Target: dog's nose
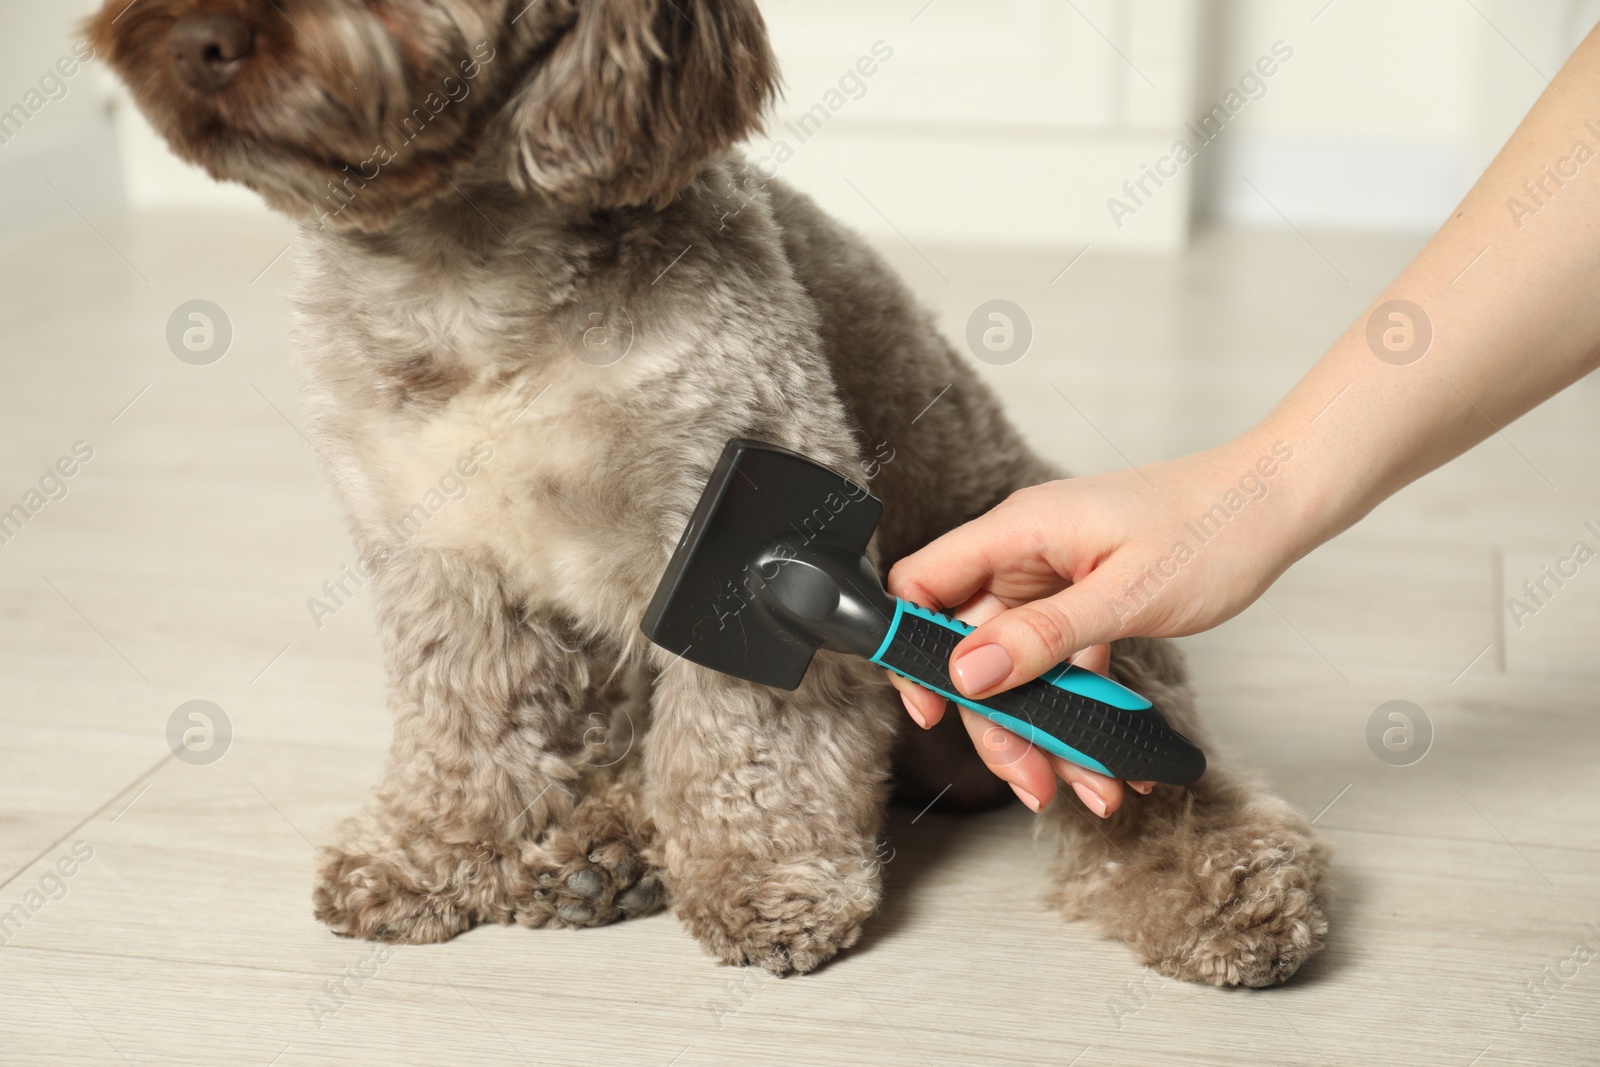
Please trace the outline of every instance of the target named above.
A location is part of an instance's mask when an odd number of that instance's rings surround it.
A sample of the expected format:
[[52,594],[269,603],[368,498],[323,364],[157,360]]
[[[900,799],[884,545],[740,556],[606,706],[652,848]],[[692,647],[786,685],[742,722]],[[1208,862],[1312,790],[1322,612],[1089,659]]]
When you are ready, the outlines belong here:
[[197,89],[207,92],[220,90],[232,81],[243,61],[253,51],[255,36],[250,26],[238,17],[222,13],[189,14],[177,21],[170,30],[168,39],[180,77]]

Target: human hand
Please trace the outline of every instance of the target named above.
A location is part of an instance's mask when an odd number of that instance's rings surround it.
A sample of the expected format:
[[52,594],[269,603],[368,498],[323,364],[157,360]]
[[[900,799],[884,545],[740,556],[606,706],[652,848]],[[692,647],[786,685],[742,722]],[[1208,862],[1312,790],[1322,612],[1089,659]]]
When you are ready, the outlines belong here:
[[[1292,446],[1244,438],[1215,450],[1149,468],[1049,483],[1022,490],[989,512],[894,565],[888,585],[893,594],[932,608],[947,609],[978,628],[959,643],[952,656],[951,676],[960,692],[977,700],[1028,681],[1064,660],[1104,673],[1109,665],[1109,640],[1131,636],[1182,636],[1214,627],[1248,606],[1298,555],[1298,509],[1283,469],[1294,460]],[[963,718],[981,757],[1036,812],[1051,802],[1058,774],[1097,814],[1110,815],[1123,800],[1121,783],[1049,755],[964,708]],[[944,715],[945,700],[903,679],[895,678],[911,716],[928,728]]]
[[[958,705],[963,723],[979,755],[992,772],[1012,786],[1021,801],[1037,814],[1054,798],[1056,777],[1068,783],[1090,810],[1106,818],[1122,804],[1124,783],[1067,761],[1040,748],[974,712]],[[908,712],[918,724],[928,729],[942,720],[946,706],[945,699],[890,671],[890,679],[901,694]],[[1004,612],[1008,606],[992,594],[982,593],[951,615],[971,625],[977,625]],[[1085,650],[1073,658],[1073,664],[1103,674],[1108,673],[1110,657],[1109,645],[1101,644]],[[1153,787],[1152,782],[1130,782],[1132,788],[1147,795]]]

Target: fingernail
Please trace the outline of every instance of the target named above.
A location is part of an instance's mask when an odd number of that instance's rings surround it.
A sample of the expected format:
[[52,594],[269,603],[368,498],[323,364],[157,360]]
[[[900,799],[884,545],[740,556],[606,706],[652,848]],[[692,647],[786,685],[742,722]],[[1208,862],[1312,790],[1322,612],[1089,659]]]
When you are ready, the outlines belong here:
[[924,730],[928,729],[928,725],[923,715],[914,704],[909,695],[905,694],[901,694],[903,704],[911,718]]
[[1041,811],[1041,806],[1039,801],[1034,795],[1017,785],[1012,784],[1011,787],[1020,800],[1032,811],[1037,814]]
[[1130,782],[1129,785],[1136,791],[1143,795],[1149,795],[1153,790],[1154,783],[1146,782]]
[[1106,802],[1086,785],[1080,782],[1073,782],[1072,786],[1076,794],[1084,804],[1102,818],[1106,817],[1107,811]]
[[1013,669],[1013,661],[1008,651],[1001,645],[984,645],[965,653],[953,662],[953,670],[963,690],[969,694],[982,693],[1008,677]]

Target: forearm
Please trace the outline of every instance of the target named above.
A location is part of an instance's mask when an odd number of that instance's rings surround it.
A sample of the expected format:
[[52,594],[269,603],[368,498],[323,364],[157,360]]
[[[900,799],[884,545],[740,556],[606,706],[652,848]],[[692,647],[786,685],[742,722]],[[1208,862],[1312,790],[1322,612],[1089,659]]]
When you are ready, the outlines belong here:
[[[1594,369],[1600,361],[1600,32],[1581,45],[1447,224],[1250,437],[1293,442],[1296,452],[1292,488],[1297,542],[1284,549],[1295,558],[1351,525],[1389,495],[1465,451]],[[1423,313],[1390,319],[1386,303],[1407,300]],[[1368,330],[1375,313],[1378,319],[1376,346]],[[1423,333],[1431,326],[1431,339],[1419,358]]]

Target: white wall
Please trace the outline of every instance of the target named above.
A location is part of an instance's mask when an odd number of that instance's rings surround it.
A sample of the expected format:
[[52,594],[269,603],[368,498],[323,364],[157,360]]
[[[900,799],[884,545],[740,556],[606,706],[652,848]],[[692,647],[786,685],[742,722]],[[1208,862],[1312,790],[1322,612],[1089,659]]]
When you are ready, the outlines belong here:
[[[865,229],[918,241],[1176,248],[1183,242],[1191,212],[1238,224],[1427,229],[1444,218],[1600,11],[1595,0],[1073,0],[763,0],[788,76],[788,93],[772,137],[753,146],[759,156],[783,138],[784,124],[818,101],[845,69],[883,39],[896,54],[779,172],[815,193],[829,209]],[[0,231],[72,212],[45,178],[86,212],[114,207],[123,189],[135,209],[263,211],[253,194],[217,184],[173,158],[130,105],[104,110],[110,80],[94,70],[73,80],[64,99],[47,103],[0,152]],[[1181,121],[1205,113],[1280,39],[1295,53],[1196,160],[1119,228],[1109,221],[1107,199],[1168,148]],[[19,101],[72,45],[74,24],[96,0],[0,0],[0,109]]]
[[[38,80],[63,56],[69,54],[77,38],[76,24],[98,5],[92,0],[51,0],[47,3],[24,0],[0,0],[0,107],[8,107],[22,100],[29,89],[38,88]],[[99,106],[98,89],[83,78],[68,79],[66,96],[50,102],[29,120],[26,128],[35,133],[61,129],[92,116]]]
[[[818,199],[826,209],[861,229],[913,243],[1108,246],[1168,249],[1180,247],[1186,235],[1192,171],[1175,172],[1128,216],[1110,216],[1105,201],[1166,151],[1187,116],[1195,85],[1196,0],[868,0],[767,0],[763,4],[788,85],[768,137],[757,141],[753,155],[783,161],[771,168]],[[795,137],[797,118],[824,101],[843,75],[875,48],[890,54],[858,97],[845,100],[813,139]]]
[[1298,227],[1431,228],[1440,223],[1499,148],[1583,34],[1600,16],[1600,4],[1586,0],[1308,0],[1219,0],[1215,15],[1220,30],[1203,80],[1202,99],[1213,97],[1271,40],[1283,38],[1296,49],[1291,69],[1229,132],[1202,183],[1201,211],[1230,222],[1282,225],[1284,215]]
[[118,207],[123,202],[115,140],[105,106],[105,94],[98,69],[77,63],[73,47],[82,43],[76,24],[96,6],[94,0],[0,0],[0,234],[50,224],[57,220]]

